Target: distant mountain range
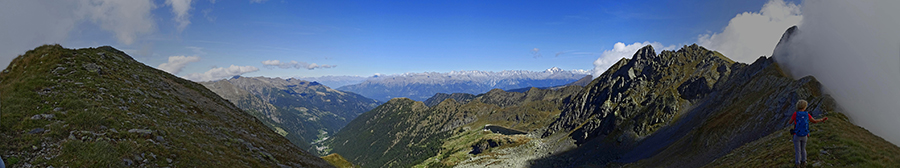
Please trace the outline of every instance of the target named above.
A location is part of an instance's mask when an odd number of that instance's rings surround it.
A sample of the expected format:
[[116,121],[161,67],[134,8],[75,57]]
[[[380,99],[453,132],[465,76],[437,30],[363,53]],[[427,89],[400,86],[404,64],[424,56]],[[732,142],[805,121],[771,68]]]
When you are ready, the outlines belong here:
[[290,140],[298,146],[311,151],[323,151],[327,149],[314,149],[310,144],[326,139],[335,133],[359,115],[376,107],[380,102],[354,93],[335,90],[316,82],[293,79],[289,79],[258,77],[235,77],[231,79],[207,82],[200,82],[206,87],[256,117],[272,129]]
[[214,165],[230,167],[332,167],[326,161],[299,148],[251,115],[199,84],[148,66],[135,60],[120,50],[107,46],[97,48],[67,49],[57,45],[43,45],[17,57],[0,74],[0,148],[0,154],[8,167],[208,167]]
[[455,71],[444,73],[433,72],[419,73],[407,73],[395,75],[373,76],[358,84],[348,85],[337,88],[339,90],[354,92],[381,101],[386,101],[394,98],[405,97],[418,101],[423,101],[438,93],[465,93],[474,94],[483,93],[495,88],[504,89],[514,89],[530,87],[547,87],[564,85],[578,80],[588,75],[590,72],[583,70],[564,70],[554,67],[543,71],[510,70],[497,72],[487,71]]
[[318,82],[318,83],[322,84],[331,88],[338,88],[343,86],[361,83],[372,77],[352,76],[323,76],[319,77],[293,77],[293,79]]

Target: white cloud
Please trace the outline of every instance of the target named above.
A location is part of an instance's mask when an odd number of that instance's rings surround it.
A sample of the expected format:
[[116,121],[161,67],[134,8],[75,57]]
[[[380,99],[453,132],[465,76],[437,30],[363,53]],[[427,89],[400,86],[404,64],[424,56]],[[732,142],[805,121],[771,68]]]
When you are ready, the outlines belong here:
[[165,4],[171,6],[173,14],[175,14],[175,18],[174,19],[178,24],[176,27],[178,31],[179,32],[183,31],[191,22],[190,21],[190,15],[189,11],[191,10],[191,0],[166,0]]
[[232,65],[229,67],[221,67],[213,68],[208,71],[204,73],[194,73],[190,74],[185,78],[194,81],[207,81],[216,80],[229,77],[241,75],[247,73],[254,72],[260,70],[256,67],[252,66],[240,66]]
[[158,66],[158,68],[164,71],[168,72],[172,74],[176,74],[180,72],[186,65],[188,63],[192,62],[196,62],[200,60],[200,57],[194,56],[170,56],[167,63],[163,63]]
[[78,7],[75,11],[75,20],[80,20],[80,17],[85,17],[101,27],[102,29],[114,32],[115,35],[119,41],[125,44],[130,44],[134,42],[138,35],[151,33],[155,28],[155,23],[152,18],[151,10],[156,7],[151,0],[130,0],[126,1],[114,0],[81,0]]
[[781,36],[787,28],[799,24],[803,18],[801,14],[800,6],[792,3],[786,3],[781,0],[769,0],[758,13],[750,12],[741,13],[731,19],[729,23],[721,33],[703,34],[698,36],[698,44],[712,50],[718,51],[730,58],[740,62],[751,63],[756,60],[759,56],[770,56]]
[[332,68],[337,66],[335,65],[330,65],[322,64],[324,65],[319,65],[315,63],[311,63],[292,61],[285,63],[282,62],[278,60],[265,60],[267,61],[262,61],[262,64],[267,67],[278,67],[284,69],[293,68],[300,69],[302,68],[306,69],[311,70],[319,68]]
[[677,47],[673,45],[665,46],[658,42],[648,42],[646,41],[642,43],[635,42],[635,43],[628,45],[621,42],[614,43],[613,49],[604,51],[598,59],[594,61],[594,68],[592,74],[594,78],[599,77],[603,73],[610,67],[618,61],[623,58],[629,58],[635,54],[639,49],[647,45],[651,45],[654,46],[654,50],[658,53],[663,50],[673,50]]
[[268,0],[250,0],[251,3],[262,3]]
[[0,68],[5,68],[12,59],[28,50],[43,44],[62,43],[79,23],[86,22],[93,23],[102,29],[113,33],[118,41],[124,44],[132,44],[138,36],[153,32],[155,24],[150,11],[155,7],[151,0],[129,0],[125,1],[115,0],[97,0],[47,1],[13,0],[11,1],[0,1],[0,51]]

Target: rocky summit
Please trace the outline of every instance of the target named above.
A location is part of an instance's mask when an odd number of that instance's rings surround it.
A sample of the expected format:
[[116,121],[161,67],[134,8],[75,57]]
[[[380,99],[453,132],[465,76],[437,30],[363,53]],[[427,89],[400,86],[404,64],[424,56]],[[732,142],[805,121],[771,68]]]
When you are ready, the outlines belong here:
[[257,77],[236,77],[231,79],[200,83],[206,87],[257,118],[274,131],[289,139],[296,145],[307,150],[325,153],[330,149],[320,147],[316,148],[312,147],[331,136],[352,120],[361,114],[376,107],[380,102],[354,93],[335,90],[316,82],[293,79],[288,79]]
[[427,101],[428,105],[408,99],[394,99],[355,119],[326,143],[346,159],[363,167],[619,167],[793,167],[788,121],[799,99],[810,101],[808,110],[815,118],[830,117],[827,122],[811,125],[810,162],[811,166],[864,167],[900,167],[900,148],[850,122],[834,99],[824,92],[820,83],[812,76],[795,79],[788,76],[773,58],[761,57],[751,64],[737,63],[720,54],[697,45],[689,45],[675,51],[662,51],[658,55],[650,45],[642,48],[629,59],[622,59],[584,87],[572,85],[556,89],[532,88],[522,92],[508,92],[498,89],[474,96],[437,94]]
[[0,74],[0,137],[0,154],[9,167],[205,167],[213,165],[229,167],[331,167],[327,162],[293,145],[286,139],[249,114],[201,85],[150,67],[136,61],[122,51],[106,46],[97,48],[67,49],[57,45],[44,45],[17,57]]

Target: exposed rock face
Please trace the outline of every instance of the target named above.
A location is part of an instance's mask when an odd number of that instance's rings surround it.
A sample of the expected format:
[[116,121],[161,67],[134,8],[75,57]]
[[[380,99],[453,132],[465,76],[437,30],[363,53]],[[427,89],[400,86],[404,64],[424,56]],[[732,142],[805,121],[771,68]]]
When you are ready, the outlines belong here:
[[354,93],[335,90],[321,84],[302,80],[259,77],[236,77],[231,79],[208,82],[202,82],[203,85],[220,95],[259,119],[272,129],[304,149],[313,150],[309,145],[318,139],[323,139],[335,133],[352,120],[361,114],[376,107],[378,102]]
[[615,133],[628,135],[633,138],[645,136],[653,132],[660,127],[667,124],[692,104],[691,100],[695,99],[712,91],[712,85],[718,82],[720,78],[728,75],[732,72],[730,66],[733,62],[716,52],[707,50],[696,45],[682,47],[679,51],[663,51],[660,55],[656,55],[651,45],[641,49],[629,60],[621,60],[601,76],[597,78],[567,104],[557,121],[552,124],[544,136],[548,136],[559,131],[567,132],[572,131],[571,137],[579,143],[583,143],[590,139]]
[[44,45],[17,57],[0,75],[0,100],[3,104],[0,115],[0,154],[10,167],[123,167],[127,166],[144,167],[205,167],[211,165],[225,165],[239,167],[330,167],[325,161],[293,145],[287,140],[268,128],[261,122],[201,85],[147,66],[134,60],[123,52],[107,46],[97,48],[67,49],[57,45]]
[[576,81],[566,85],[570,85],[581,86],[585,86],[589,84],[590,84],[593,79],[593,76],[589,75],[586,76]]

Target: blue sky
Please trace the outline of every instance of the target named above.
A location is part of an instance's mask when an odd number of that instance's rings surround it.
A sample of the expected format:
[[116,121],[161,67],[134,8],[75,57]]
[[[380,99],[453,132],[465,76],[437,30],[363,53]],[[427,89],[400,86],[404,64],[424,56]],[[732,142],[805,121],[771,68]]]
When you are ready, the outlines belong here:
[[[409,72],[444,72],[457,70],[480,70],[484,71],[525,70],[539,71],[553,67],[601,71],[610,63],[597,63],[602,59],[614,60],[631,55],[636,47],[653,43],[657,49],[676,49],[694,43],[727,44],[720,38],[729,34],[726,27],[742,13],[760,14],[765,4],[780,2],[779,9],[788,8],[800,2],[764,1],[724,0],[672,1],[577,1],[555,2],[529,1],[458,1],[442,2],[420,1],[277,1],[137,0],[133,1],[83,0],[56,2],[49,0],[27,1],[1,1],[0,22],[18,25],[0,29],[0,37],[10,46],[2,49],[3,67],[16,55],[44,43],[59,43],[68,48],[92,47],[110,45],[127,52],[141,62],[193,80],[211,80],[230,75],[283,77],[300,76],[395,74]],[[779,36],[791,23],[772,26],[769,36]],[[36,12],[59,10],[50,16],[29,16]],[[774,47],[777,40],[764,39]],[[616,47],[616,43],[623,43],[621,52]],[[15,18],[11,16],[22,16],[28,19]]]

